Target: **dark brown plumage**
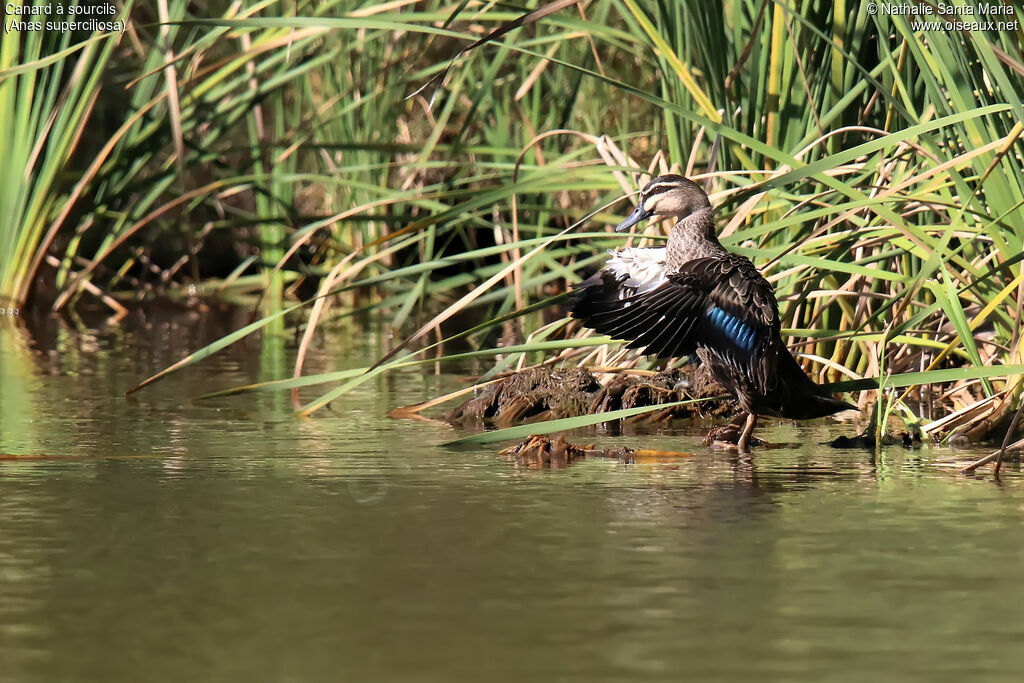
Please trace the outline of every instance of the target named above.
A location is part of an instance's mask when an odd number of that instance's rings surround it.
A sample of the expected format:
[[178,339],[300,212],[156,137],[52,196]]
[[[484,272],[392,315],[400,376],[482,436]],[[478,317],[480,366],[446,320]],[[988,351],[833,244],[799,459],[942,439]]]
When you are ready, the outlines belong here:
[[[621,225],[627,228],[652,215],[675,215],[681,219],[674,226],[666,250],[634,250],[625,257],[611,259],[608,267],[575,287],[572,316],[598,332],[629,341],[628,348],[644,348],[648,354],[664,357],[698,356],[722,386],[734,393],[749,417],[738,445],[745,452],[758,414],[800,419],[825,416],[855,407],[830,397],[804,373],[781,341],[778,305],[772,287],[747,258],[726,251],[715,237],[713,216],[706,196],[698,186],[681,176],[659,176],[644,188],[636,211]],[[651,282],[650,263],[665,263],[660,280]],[[645,263],[642,280],[636,273],[638,263]],[[662,261],[657,261],[658,251],[667,252]]]

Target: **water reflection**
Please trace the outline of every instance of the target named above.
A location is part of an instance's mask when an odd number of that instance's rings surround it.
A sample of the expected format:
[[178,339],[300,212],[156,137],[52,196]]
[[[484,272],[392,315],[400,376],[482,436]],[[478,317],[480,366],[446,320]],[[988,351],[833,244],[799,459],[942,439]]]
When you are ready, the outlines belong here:
[[[123,390],[223,332],[208,320],[160,321],[151,316],[140,327],[82,332],[55,321],[40,335],[6,327],[0,335],[0,452],[51,458],[0,460],[0,681],[275,680],[716,680],[1012,680],[1019,671],[1022,593],[1006,573],[1022,561],[1020,478],[1013,470],[995,487],[990,477],[962,478],[946,465],[968,457],[941,450],[836,451],[819,446],[833,436],[826,425],[767,427],[764,437],[803,445],[763,453],[750,461],[700,448],[697,433],[659,428],[614,435],[592,430],[569,435],[574,441],[694,452],[692,457],[631,462],[589,457],[561,470],[526,468],[501,458],[489,447],[456,451],[435,446],[458,435],[442,423],[383,419],[387,409],[420,401],[461,386],[453,377],[410,372],[374,382],[310,420],[293,419],[289,399],[272,393],[193,403],[191,396],[272,377],[288,357],[260,358],[260,343],[234,349],[126,399]],[[327,337],[308,362],[310,372],[357,367],[380,355],[373,334]]]

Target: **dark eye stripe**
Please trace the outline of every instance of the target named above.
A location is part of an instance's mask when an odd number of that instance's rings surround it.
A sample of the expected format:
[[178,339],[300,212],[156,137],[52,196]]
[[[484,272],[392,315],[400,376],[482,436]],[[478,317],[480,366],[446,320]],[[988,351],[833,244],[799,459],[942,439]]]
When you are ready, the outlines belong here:
[[675,181],[665,181],[656,184],[648,185],[644,190],[643,196],[645,200],[653,196],[680,187],[679,183]]

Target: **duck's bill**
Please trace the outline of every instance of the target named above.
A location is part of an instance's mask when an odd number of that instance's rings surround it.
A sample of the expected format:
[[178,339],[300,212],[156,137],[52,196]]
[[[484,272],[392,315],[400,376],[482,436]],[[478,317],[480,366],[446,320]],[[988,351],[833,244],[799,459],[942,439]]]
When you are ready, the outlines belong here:
[[626,231],[649,217],[650,213],[644,210],[643,205],[638,205],[628,217],[614,229],[618,232]]

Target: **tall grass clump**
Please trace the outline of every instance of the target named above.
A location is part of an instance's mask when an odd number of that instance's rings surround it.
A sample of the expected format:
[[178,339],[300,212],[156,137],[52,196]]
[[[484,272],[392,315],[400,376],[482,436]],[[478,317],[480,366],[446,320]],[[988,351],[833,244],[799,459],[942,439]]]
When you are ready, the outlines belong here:
[[[296,324],[304,351],[318,323],[371,313],[406,341],[367,373],[296,378],[272,385],[281,389],[340,381],[336,389],[299,405],[306,414],[388,370],[425,362],[421,349],[441,331],[469,338],[477,355],[494,355],[494,334],[511,334],[486,378],[534,362],[649,367],[650,361],[538,312],[625,239],[606,231],[626,205],[613,203],[653,173],[674,169],[709,181],[725,245],[751,258],[777,288],[790,347],[815,379],[862,391],[863,408],[887,391],[886,408],[936,434],[979,439],[1007,419],[1020,395],[1024,162],[1022,148],[1024,65],[1019,31],[914,31],[913,18],[869,14],[862,3],[818,1],[537,3],[532,12],[482,2],[288,3],[270,1],[213,16],[190,4],[172,4],[159,16],[160,49],[129,88],[132,113],[151,106],[153,118],[139,121],[133,151],[110,171],[137,178],[101,195],[115,210],[92,216],[105,232],[102,241],[70,240],[61,261],[62,306],[90,286],[118,300],[137,290],[138,253],[130,248],[143,229],[181,237],[184,268],[167,275],[165,291],[236,297],[272,314],[198,356],[269,324]],[[220,234],[235,237],[231,268],[203,272],[199,256]],[[451,332],[452,317],[470,311],[481,324]],[[643,240],[664,239],[664,226],[653,226]]]
[[[91,212],[76,205],[82,193],[68,182],[65,172],[82,149],[88,124],[93,120],[103,86],[103,77],[120,36],[115,33],[80,35],[71,32],[21,29],[15,21],[36,22],[39,16],[5,14],[6,29],[0,47],[0,154],[6,178],[0,186],[0,306],[17,307],[26,303],[32,278],[61,226],[72,213],[84,222],[92,220]],[[134,4],[129,0],[119,16],[108,19],[123,21]],[[23,9],[48,7],[51,3],[36,1]]]

